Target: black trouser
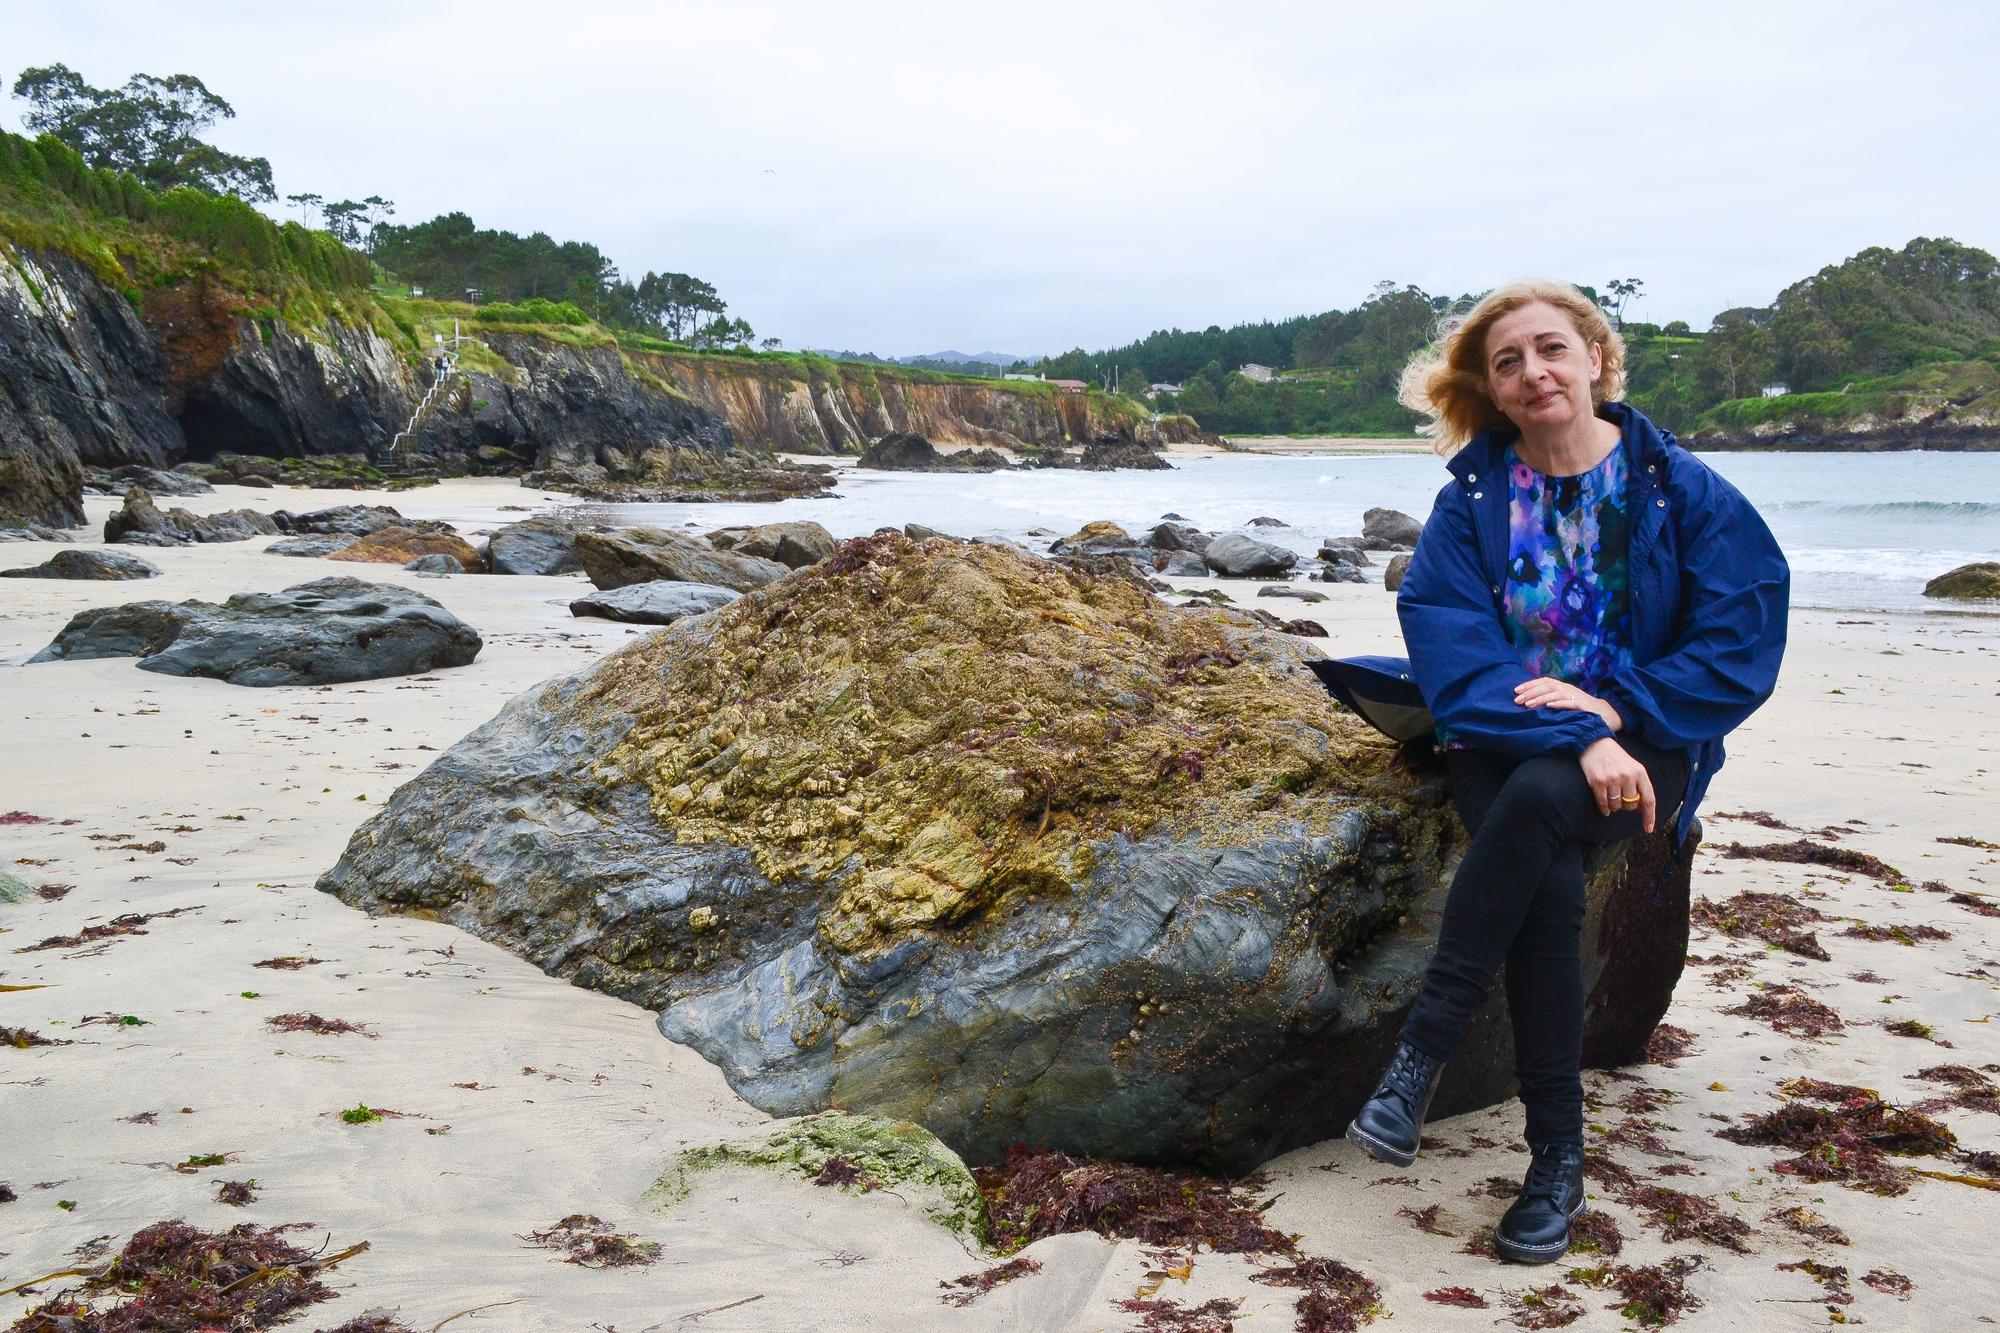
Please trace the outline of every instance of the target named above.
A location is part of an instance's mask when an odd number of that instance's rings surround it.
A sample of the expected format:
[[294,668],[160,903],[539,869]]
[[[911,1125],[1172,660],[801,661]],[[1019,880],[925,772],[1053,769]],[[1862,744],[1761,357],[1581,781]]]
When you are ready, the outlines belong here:
[[[1449,890],[1437,948],[1401,1037],[1429,1057],[1448,1061],[1504,961],[1527,1140],[1534,1144],[1581,1141],[1583,1124],[1580,1064],[1584,1005],[1579,941],[1586,907],[1582,846],[1640,836],[1644,827],[1638,807],[1603,816],[1575,755],[1552,754],[1519,761],[1471,749],[1446,752],[1454,800],[1472,840]],[[1671,827],[1688,779],[1687,756],[1619,737],[1618,742],[1647,769],[1657,800],[1656,828]]]

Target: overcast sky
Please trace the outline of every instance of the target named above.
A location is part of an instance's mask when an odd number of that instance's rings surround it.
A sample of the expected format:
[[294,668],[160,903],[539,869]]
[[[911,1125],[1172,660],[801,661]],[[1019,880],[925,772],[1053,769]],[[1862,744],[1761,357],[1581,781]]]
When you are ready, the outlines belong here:
[[[595,241],[627,274],[680,269],[714,281],[734,313],[788,344],[911,354],[948,348],[1028,354],[1122,343],[1158,327],[1192,328],[1353,306],[1382,278],[1455,294],[1527,275],[1646,281],[1630,317],[1705,323],[1718,309],[1767,302],[1786,284],[1866,247],[1937,234],[2000,251],[2000,4],[1687,1],[1678,4],[1012,3],[548,3],[247,4],[0,0],[0,72],[62,61],[103,87],[140,72],[197,74],[239,112],[214,138],[229,150],[269,157],[280,193],[391,197],[402,223],[463,209],[483,225]],[[0,123],[18,131],[23,104],[6,97]]]

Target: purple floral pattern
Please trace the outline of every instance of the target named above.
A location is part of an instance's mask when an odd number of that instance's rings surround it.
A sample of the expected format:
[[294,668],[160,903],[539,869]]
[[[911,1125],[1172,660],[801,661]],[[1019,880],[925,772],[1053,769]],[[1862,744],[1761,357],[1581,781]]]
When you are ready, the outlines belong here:
[[[1631,629],[1628,590],[1629,517],[1627,463],[1624,448],[1615,448],[1593,470],[1577,476],[1549,476],[1533,470],[1510,448],[1505,457],[1509,506],[1509,572],[1503,592],[1503,627],[1523,666],[1534,676],[1559,678],[1593,695],[1631,660]],[[1441,727],[1438,738],[1448,749],[1459,747]]]

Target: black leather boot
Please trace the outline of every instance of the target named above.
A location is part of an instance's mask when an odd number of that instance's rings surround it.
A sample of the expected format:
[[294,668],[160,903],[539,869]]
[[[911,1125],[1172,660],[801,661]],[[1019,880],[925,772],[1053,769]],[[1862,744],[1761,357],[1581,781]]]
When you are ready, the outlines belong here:
[[1570,1245],[1570,1225],[1585,1206],[1584,1175],[1585,1152],[1581,1143],[1532,1145],[1532,1158],[1522,1189],[1496,1229],[1494,1244],[1498,1253],[1509,1261],[1527,1264],[1549,1263],[1565,1255]]
[[1444,1066],[1405,1042],[1398,1042],[1389,1066],[1373,1094],[1348,1125],[1345,1137],[1379,1161],[1405,1167],[1415,1159],[1420,1143],[1422,1125]]

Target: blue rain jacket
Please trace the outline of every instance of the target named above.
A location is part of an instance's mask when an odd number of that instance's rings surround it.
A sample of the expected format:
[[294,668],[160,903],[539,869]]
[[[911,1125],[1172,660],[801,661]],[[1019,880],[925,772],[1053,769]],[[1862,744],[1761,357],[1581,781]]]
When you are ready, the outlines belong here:
[[[1723,737],[1770,697],[1787,639],[1789,566],[1765,523],[1740,492],[1632,407],[1614,401],[1601,406],[1601,414],[1621,428],[1632,490],[1629,577],[1633,664],[1612,678],[1599,695],[1618,711],[1627,733],[1657,747],[1688,751],[1690,772],[1675,836],[1684,841],[1699,802],[1724,759]],[[1518,707],[1513,690],[1531,677],[1506,635],[1502,597],[1509,551],[1508,485],[1502,457],[1518,432],[1507,424],[1483,431],[1447,462],[1452,477],[1439,494],[1398,594],[1398,612],[1416,683],[1433,714],[1459,741],[1513,758],[1580,751],[1611,731],[1595,713]]]

